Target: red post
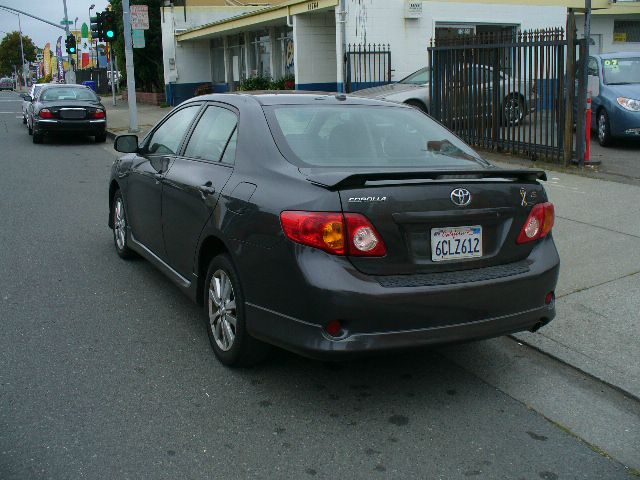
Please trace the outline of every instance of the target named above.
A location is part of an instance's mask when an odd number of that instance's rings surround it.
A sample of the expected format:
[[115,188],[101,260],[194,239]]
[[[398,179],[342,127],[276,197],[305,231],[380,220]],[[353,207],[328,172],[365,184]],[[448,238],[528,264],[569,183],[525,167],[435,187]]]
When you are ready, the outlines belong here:
[[591,95],[591,91],[589,91],[587,96],[586,113],[586,130],[585,157],[584,156],[585,163],[590,162],[590,152],[591,130],[592,115],[591,102],[592,104]]

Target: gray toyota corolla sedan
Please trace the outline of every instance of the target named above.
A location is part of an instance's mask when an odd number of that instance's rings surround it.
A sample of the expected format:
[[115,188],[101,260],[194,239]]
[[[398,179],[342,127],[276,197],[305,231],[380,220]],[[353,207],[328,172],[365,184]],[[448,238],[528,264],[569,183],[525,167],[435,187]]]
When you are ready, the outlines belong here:
[[546,175],[538,170],[503,170],[488,163],[453,134],[419,110],[394,103],[328,94],[220,94],[193,98],[175,109],[140,142],[130,134],[116,138],[115,149],[127,154],[113,163],[109,192],[109,226],[113,229],[115,248],[121,258],[139,255],[150,261],[201,306],[211,344],[220,361],[228,365],[247,365],[263,359],[271,344],[319,359],[340,359],[350,355],[485,338],[540,328],[554,318],[559,259],[551,234],[555,212],[540,182]]

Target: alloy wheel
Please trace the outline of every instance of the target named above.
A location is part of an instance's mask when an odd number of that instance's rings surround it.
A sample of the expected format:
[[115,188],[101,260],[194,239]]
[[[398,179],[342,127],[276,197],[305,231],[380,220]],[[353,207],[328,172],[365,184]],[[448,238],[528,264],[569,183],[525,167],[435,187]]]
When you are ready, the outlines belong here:
[[122,198],[117,198],[115,205],[114,212],[114,226],[117,248],[122,251],[125,247],[126,239],[126,219],[123,202]]
[[237,315],[235,294],[233,288],[230,278],[225,271],[219,269],[214,272],[211,278],[208,291],[209,317],[210,328],[217,346],[223,351],[227,351],[231,349],[234,343],[236,334]]
[[605,116],[602,112],[598,117],[598,137],[601,143],[605,141],[606,133],[606,120]]

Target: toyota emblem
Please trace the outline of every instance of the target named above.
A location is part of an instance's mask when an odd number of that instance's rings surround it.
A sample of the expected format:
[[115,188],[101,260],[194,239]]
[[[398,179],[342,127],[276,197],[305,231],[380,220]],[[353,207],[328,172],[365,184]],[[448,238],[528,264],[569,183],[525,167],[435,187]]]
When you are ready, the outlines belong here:
[[450,195],[451,200],[455,205],[463,207],[468,205],[471,201],[471,193],[467,190],[463,188],[457,188],[452,191]]

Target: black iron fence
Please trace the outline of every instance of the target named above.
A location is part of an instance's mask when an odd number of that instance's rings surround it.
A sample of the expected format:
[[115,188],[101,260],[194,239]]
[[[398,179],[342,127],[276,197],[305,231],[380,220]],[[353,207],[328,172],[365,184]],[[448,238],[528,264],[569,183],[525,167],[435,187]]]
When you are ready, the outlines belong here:
[[391,52],[390,45],[380,44],[349,44],[345,55],[346,83],[345,87],[347,92],[352,92],[362,89],[391,83]]
[[[567,42],[563,28],[505,34],[501,32],[433,40],[429,48],[430,80],[430,100],[429,113],[472,145],[525,155],[534,158],[543,158],[559,161],[572,153],[572,133],[567,137],[566,111],[573,111],[573,87],[567,95],[567,85],[575,83],[575,69],[569,63],[575,59],[575,49],[572,42]],[[568,128],[572,129],[572,121]]]

